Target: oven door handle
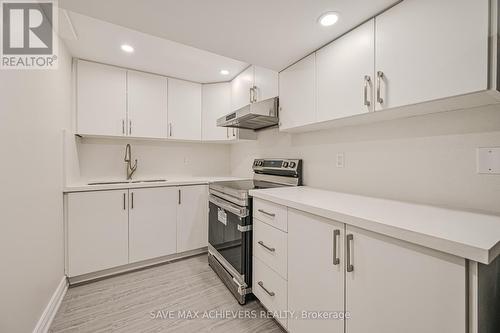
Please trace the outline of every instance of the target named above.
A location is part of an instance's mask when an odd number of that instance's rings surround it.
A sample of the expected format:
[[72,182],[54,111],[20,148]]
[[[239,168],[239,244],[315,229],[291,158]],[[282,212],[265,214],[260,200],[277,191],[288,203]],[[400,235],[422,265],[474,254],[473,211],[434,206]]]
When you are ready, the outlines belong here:
[[249,214],[248,215],[248,210],[247,208],[243,208],[243,209],[230,203],[224,201],[218,198],[213,195],[209,195],[209,202],[211,202],[217,206],[234,214],[241,218],[247,217]]

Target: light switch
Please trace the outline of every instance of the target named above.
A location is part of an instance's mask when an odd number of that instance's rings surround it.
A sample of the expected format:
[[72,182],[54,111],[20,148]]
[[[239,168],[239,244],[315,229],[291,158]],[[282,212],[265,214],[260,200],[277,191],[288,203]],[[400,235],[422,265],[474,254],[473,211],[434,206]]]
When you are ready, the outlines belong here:
[[336,158],[336,167],[339,168],[344,168],[345,164],[345,154],[343,153],[337,153]]
[[477,148],[477,172],[481,174],[500,174],[500,147],[488,147],[484,148]]

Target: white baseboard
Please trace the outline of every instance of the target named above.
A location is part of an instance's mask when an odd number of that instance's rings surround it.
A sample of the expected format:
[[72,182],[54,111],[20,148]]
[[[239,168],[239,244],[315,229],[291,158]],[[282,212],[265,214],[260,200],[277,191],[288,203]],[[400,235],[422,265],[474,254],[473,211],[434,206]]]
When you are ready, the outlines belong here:
[[33,333],[46,333],[49,329],[52,322],[60,306],[64,296],[66,293],[68,288],[68,284],[66,276],[64,276],[56,289],[53,294],[49,302],[43,312],[38,322],[33,331]]

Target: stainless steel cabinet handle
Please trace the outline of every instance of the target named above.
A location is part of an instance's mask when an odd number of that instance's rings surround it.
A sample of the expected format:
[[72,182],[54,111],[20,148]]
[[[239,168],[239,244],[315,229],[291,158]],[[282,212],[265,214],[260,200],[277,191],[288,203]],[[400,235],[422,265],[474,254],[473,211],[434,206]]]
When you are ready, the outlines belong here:
[[377,101],[379,104],[383,104],[384,101],[382,97],[381,96],[381,82],[384,77],[384,73],[382,71],[378,71],[377,74]]
[[123,210],[126,210],[126,193],[123,193]]
[[258,284],[269,296],[274,297],[275,295],[275,293],[271,291],[270,291],[264,287],[264,285],[262,281],[259,281]]
[[122,119],[122,134],[125,135],[125,121],[126,120]]
[[134,209],[134,192],[132,192],[131,195],[131,209]]
[[337,240],[340,235],[340,231],[339,229],[335,229],[333,232],[333,265],[337,265],[340,264],[340,260],[337,253],[337,245],[338,247]]
[[229,128],[226,128],[226,137],[229,138]]
[[347,272],[352,272],[354,269],[354,267],[351,261],[351,242],[353,242],[353,234],[349,234],[346,236],[347,242],[346,241],[347,248],[346,255],[347,269],[346,267]]
[[132,135],[132,120],[129,120],[129,135]]
[[237,136],[236,135],[236,131],[234,127],[232,130],[233,137]]
[[368,91],[371,80],[370,76],[366,75],[364,77],[364,105],[368,107],[372,104],[371,103],[368,99]]
[[181,202],[181,189],[179,189],[178,192],[178,203],[180,206]]
[[250,90],[249,98],[249,102],[252,103],[254,98],[253,96],[254,92],[253,87],[251,87]]
[[258,211],[266,215],[274,218],[276,215],[274,213],[270,213],[265,211],[261,209],[258,209]]
[[257,102],[257,88],[258,90],[257,86],[253,86],[253,98],[252,102]]
[[258,241],[258,244],[265,248],[266,249],[271,252],[275,252],[275,248],[268,247],[268,246],[263,243],[263,241]]
[[171,138],[172,134],[172,123],[169,123],[169,135]]

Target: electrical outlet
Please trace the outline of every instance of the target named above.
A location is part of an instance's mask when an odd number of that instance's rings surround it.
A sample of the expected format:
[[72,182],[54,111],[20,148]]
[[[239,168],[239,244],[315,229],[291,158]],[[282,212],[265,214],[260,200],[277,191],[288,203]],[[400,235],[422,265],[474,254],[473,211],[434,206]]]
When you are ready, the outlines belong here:
[[336,167],[339,168],[344,168],[345,166],[345,154],[343,153],[337,153],[336,158]]
[[482,148],[477,148],[477,172],[480,174],[500,174],[500,147],[486,147]]

